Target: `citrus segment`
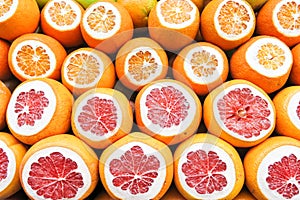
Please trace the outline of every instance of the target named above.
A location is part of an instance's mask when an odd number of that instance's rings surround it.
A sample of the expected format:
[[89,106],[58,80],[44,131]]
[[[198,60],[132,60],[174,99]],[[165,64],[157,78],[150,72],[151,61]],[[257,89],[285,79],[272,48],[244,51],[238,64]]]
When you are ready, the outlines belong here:
[[236,0],[219,0],[217,1],[210,1],[205,7],[201,15],[201,21],[200,25],[201,33],[205,41],[210,42],[220,47],[224,50],[229,50],[233,49],[237,47],[245,42],[250,39],[254,32],[255,26],[256,21],[254,12],[251,6],[248,2],[244,0],[240,1]]
[[103,154],[101,155],[99,164],[100,176],[105,188],[112,197],[126,199],[160,199],[168,189],[171,183],[173,170],[172,161],[172,155],[170,149],[164,144],[150,137],[138,132],[135,132],[119,140],[104,150]]
[[204,42],[199,42],[187,46],[179,52],[174,61],[172,67],[172,72],[175,79],[183,82],[191,86],[196,93],[200,95],[205,95],[216,87],[224,82],[227,78],[229,69],[228,62],[226,55],[223,50],[216,46],[210,43]]
[[62,82],[74,95],[78,96],[90,89],[99,87],[112,88],[115,82],[115,70],[114,65],[109,57],[104,53],[95,49],[86,47],[77,49],[67,55],[62,65],[61,74],[62,78]]
[[231,145],[220,139],[212,135],[206,134],[196,134],[179,145],[175,151],[174,155],[175,159],[174,166],[175,171],[174,176],[175,183],[178,189],[185,198],[190,199],[231,199],[237,195],[243,186],[244,180],[244,174],[242,162],[236,150]]
[[64,48],[58,41],[51,37],[43,34],[35,33],[30,34],[26,34],[19,37],[12,42],[9,52],[9,65],[10,69],[16,78],[17,77],[20,81],[37,78],[51,78],[56,80],[60,79],[60,74],[61,66],[63,61],[66,56],[66,52]]
[[144,37],[136,38],[129,41],[122,46],[118,52],[116,56],[116,60],[115,64],[118,78],[124,85],[132,90],[138,90],[150,82],[164,78],[167,74],[168,68],[168,59],[166,53],[160,45],[151,39]]
[[47,3],[43,8],[41,12],[41,28],[44,33],[58,40],[63,46],[68,47],[72,47],[81,45],[83,43],[83,39],[81,33],[80,27],[80,23],[84,10],[75,0],[66,1],[64,0],[52,0]]
[[292,67],[293,61],[293,56],[289,47],[285,45],[282,41],[277,38],[269,36],[257,36],[252,38],[244,44],[237,49],[233,54],[230,61],[230,73],[234,79],[242,79],[247,80],[255,84],[266,91],[267,93],[271,93],[276,91],[283,87],[287,81]]
[[231,80],[221,85],[208,94],[204,102],[204,122],[209,132],[220,137],[235,146],[240,147],[248,147],[256,145],[266,139],[273,131],[275,127],[275,109],[272,101],[266,93],[262,89],[247,81],[243,80]]
[[128,134],[131,130],[133,122],[133,116],[131,108],[129,102],[124,94],[118,91],[113,89],[103,88],[99,88],[90,90],[80,96],[75,102],[73,107],[72,116],[72,127],[74,134],[83,140],[88,144],[95,148],[103,148],[111,144],[115,141]]
[[271,1],[267,1],[264,5],[259,11],[257,17],[257,27],[256,32],[261,35],[268,35],[277,37],[291,47],[300,42],[300,37],[299,8],[300,4],[298,1],[288,0],[281,1],[279,0],[273,0]]
[[7,107],[6,116],[8,127],[15,137],[24,143],[28,144],[32,144],[43,138],[56,134],[65,133],[70,129],[70,120],[73,98],[70,92],[60,83],[54,80],[45,78],[43,79],[39,79],[29,80],[22,83],[16,88],[12,94],[11,99]]

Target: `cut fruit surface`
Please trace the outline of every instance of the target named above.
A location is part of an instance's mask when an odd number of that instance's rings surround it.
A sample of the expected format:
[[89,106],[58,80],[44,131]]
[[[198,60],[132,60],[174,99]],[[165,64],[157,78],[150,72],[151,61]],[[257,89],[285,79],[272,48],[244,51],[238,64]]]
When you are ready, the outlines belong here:
[[179,145],[175,151],[174,156],[174,171],[175,169],[174,178],[176,186],[181,194],[188,199],[233,199],[240,191],[244,182],[244,176],[243,165],[237,151],[228,143],[210,134],[199,133],[194,135]]
[[160,199],[168,189],[172,181],[173,169],[171,152],[167,145],[149,136],[139,132],[134,132],[122,138],[104,150],[100,158],[99,164],[100,176],[103,184],[106,190],[112,197],[120,199],[131,199],[135,200],[140,199]]
[[138,90],[147,84],[153,81],[165,78],[167,74],[168,68],[168,58],[166,53],[162,47],[152,39],[144,37],[136,38],[129,41],[122,46],[118,52],[116,56],[116,60],[115,64],[118,78],[124,85],[132,90]]
[[223,50],[216,46],[210,43],[204,42],[199,42],[187,46],[179,52],[173,63],[172,71],[174,78],[191,86],[196,93],[200,95],[205,95],[216,87],[221,84],[227,79],[229,68],[228,60]]
[[97,170],[98,172],[98,161],[97,156],[94,151],[83,142],[75,136],[64,134],[53,136],[44,139],[31,146],[29,150],[27,151],[21,164],[20,176],[22,185],[24,190],[29,197],[35,199],[84,199],[90,194],[95,187],[98,181]]
[[174,144],[182,141],[193,134],[197,129],[200,123],[202,115],[202,108],[200,100],[197,96],[189,87],[178,81],[169,79],[163,79],[161,80],[155,81],[148,84],[138,93],[135,103],[135,109],[137,125],[142,131],[168,144]]
[[131,107],[128,100],[124,94],[118,91],[113,89],[103,88],[99,88],[90,90],[80,96],[75,102],[73,107],[72,116],[72,129],[74,134],[91,146],[95,148],[102,148],[106,147],[130,132],[133,124],[133,116]]
[[208,94],[204,102],[203,108],[204,114],[204,122],[209,132],[220,137],[235,146],[240,147],[248,147],[256,145],[266,139],[273,131],[275,127],[275,120],[276,112],[272,101],[268,95],[260,88],[250,82],[243,80],[232,80],[224,83]]
[[80,48],[75,50],[68,54],[63,63],[61,71],[62,83],[76,96],[78,96],[92,88],[104,87],[105,88],[113,88],[116,78],[114,65],[109,57],[104,53],[95,49],[91,48]]
[[59,82],[51,79],[41,78],[42,79],[27,80],[20,84],[13,92],[6,112],[6,116],[8,127],[15,137],[24,143],[28,144],[32,144],[43,138],[53,135],[67,132],[70,127],[70,121],[73,98],[70,92]]

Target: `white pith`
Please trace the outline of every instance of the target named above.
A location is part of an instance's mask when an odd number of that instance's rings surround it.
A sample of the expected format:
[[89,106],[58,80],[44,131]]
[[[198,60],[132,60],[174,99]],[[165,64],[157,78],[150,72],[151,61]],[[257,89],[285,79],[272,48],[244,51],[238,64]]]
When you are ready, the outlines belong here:
[[[151,132],[164,136],[176,136],[176,135],[181,133],[184,131],[194,123],[196,123],[194,121],[197,111],[198,113],[200,108],[199,108],[196,103],[193,96],[190,94],[188,90],[179,84],[175,82],[171,82],[166,81],[162,82],[158,82],[154,84],[149,85],[144,91],[140,98],[139,102],[140,106],[141,119],[145,127],[151,131]],[[149,110],[146,105],[146,98],[148,94],[150,94],[151,90],[156,88],[160,90],[160,89],[164,87],[169,87],[167,86],[171,86],[178,90],[182,92],[183,95],[188,102],[190,107],[188,111],[188,115],[186,117],[178,126],[174,125],[169,128],[168,127],[164,128],[157,124],[153,124],[151,120],[147,117],[148,110]]]
[[[289,30],[285,29],[281,26],[279,21],[277,17],[278,12],[280,12],[281,7],[290,2],[293,2],[297,4],[297,7],[299,7],[300,3],[299,1],[291,0],[280,0],[276,5],[272,13],[272,20],[277,30],[282,34],[288,37],[296,37],[300,36],[300,31],[299,27],[297,30],[297,28],[293,30]],[[300,14],[298,11],[295,17],[298,18],[299,18]],[[296,19],[296,21],[299,21],[299,19]]]
[[218,35],[227,40],[232,41],[238,40],[243,38],[250,34],[252,30],[255,26],[255,19],[252,7],[244,2],[240,0],[230,0],[231,1],[236,2],[242,6],[246,8],[247,12],[248,13],[250,18],[249,22],[244,22],[247,24],[247,28],[241,34],[237,35],[231,34],[227,34],[221,30],[221,27],[219,23],[218,22],[218,17],[222,8],[229,0],[224,0],[222,3],[220,3],[216,10],[214,17],[214,25]]
[[[12,53],[12,60],[14,68],[18,74],[19,74],[26,79],[38,78],[42,78],[50,76],[54,71],[56,67],[56,57],[54,53],[51,48],[47,45],[39,41],[35,40],[25,40],[16,45],[16,46]],[[45,50],[47,55],[49,56],[50,68],[45,74],[38,76],[30,76],[26,74],[25,74],[23,70],[19,68],[17,60],[18,54],[18,52],[25,46],[31,46],[35,51],[37,47],[41,47]]]
[[[65,79],[68,84],[73,86],[77,88],[84,88],[96,86],[103,74],[104,70],[104,65],[102,59],[95,53],[90,51],[82,50],[78,51],[80,52],[72,52],[67,56],[63,69],[63,76],[66,77]],[[68,72],[69,71],[67,65],[68,67],[71,63],[71,59],[75,57],[77,56],[75,55],[80,55],[82,54],[87,54],[87,55],[92,57],[97,60],[98,65],[99,69],[99,74],[96,79],[92,82],[88,84],[78,84],[74,81],[69,79]],[[87,69],[88,69],[88,66],[79,66]]]
[[[74,115],[75,125],[76,128],[79,134],[93,141],[97,141],[100,142],[107,139],[114,135],[118,130],[119,132],[123,119],[123,114],[119,103],[117,99],[113,96],[103,93],[98,92],[96,93],[97,92],[90,94],[81,100],[78,105]],[[81,112],[86,112],[82,110],[84,106],[87,105],[87,101],[95,97],[99,97],[99,99],[104,99],[113,101],[113,103],[116,108],[117,120],[116,119],[117,124],[114,130],[102,136],[94,134],[90,131],[84,131],[81,127],[79,121],[78,123],[78,118]],[[98,119],[98,121],[101,121],[101,119]]]
[[16,170],[16,160],[15,156],[13,152],[7,145],[7,144],[2,141],[0,141],[0,146],[6,154],[8,158],[9,162],[8,161],[7,172],[7,177],[4,179],[0,181],[0,192],[4,191],[11,183],[16,173],[19,173]]
[[297,112],[296,112],[298,105],[299,107],[300,97],[300,92],[298,92],[292,96],[288,102],[287,109],[288,116],[290,120],[295,127],[300,130],[300,120],[298,116],[297,117]]
[[[235,165],[230,156],[226,151],[219,147],[215,145],[208,143],[195,143],[185,149],[183,153],[180,156],[180,158],[178,162],[178,166],[176,173],[181,186],[182,186],[185,191],[195,199],[220,199],[224,198],[230,194],[234,188],[235,187],[236,179]],[[204,150],[207,154],[210,150],[216,153],[222,161],[226,163],[226,170],[222,172],[217,173],[225,176],[227,181],[227,186],[224,187],[222,191],[216,191],[211,194],[199,194],[195,189],[188,186],[185,180],[187,177],[182,171],[182,165],[187,162],[187,154],[190,152],[196,151],[199,150]]]
[[[84,28],[91,37],[101,40],[109,38],[116,34],[119,30],[121,26],[122,21],[120,12],[118,10],[114,5],[108,2],[97,2],[86,9],[85,14],[84,12],[82,20],[83,22],[83,26]],[[99,32],[95,31],[89,27],[87,19],[92,13],[93,15],[93,10],[101,6],[102,6],[106,9],[104,10],[111,10],[115,16],[115,24],[112,30],[107,33]]]
[[[266,182],[266,178],[269,176],[268,171],[268,167],[276,162],[280,162],[283,157],[286,156],[288,157],[290,154],[294,154],[297,158],[298,161],[300,158],[300,148],[295,146],[289,145],[284,145],[274,149],[265,156],[261,162],[257,170],[257,174],[256,178],[259,189],[267,199],[283,199],[283,196],[279,194],[276,190],[273,190],[269,189],[268,183]],[[294,197],[289,199],[293,200],[297,200],[300,198],[300,194],[293,196]],[[297,185],[298,189],[300,188],[300,184],[296,182],[298,181],[293,181],[293,183]]]
[[[84,186],[82,188],[78,188],[76,196],[71,199],[75,200],[80,199],[87,191],[90,188],[92,179],[91,176],[88,166],[86,164],[79,154],[67,148],[56,146],[54,147],[50,147],[42,149],[32,154],[28,159],[24,165],[23,169],[21,173],[21,177],[20,177],[24,187],[23,189],[34,199],[45,199],[41,196],[37,195],[36,191],[31,188],[27,181],[30,176],[29,173],[31,170],[31,165],[36,162],[37,164],[39,158],[42,157],[50,156],[50,154],[54,152],[58,152],[62,154],[65,158],[69,158],[77,163],[77,169],[71,172],[75,172],[80,173],[83,179]],[[70,199],[72,198],[67,198]]]
[[[227,133],[233,137],[238,139],[242,141],[251,142],[256,141],[264,137],[269,133],[272,128],[272,126],[275,122],[275,116],[274,111],[272,106],[272,102],[263,95],[260,91],[253,87],[249,85],[245,84],[235,84],[225,89],[216,96],[213,102],[213,111],[215,119],[219,126]],[[265,130],[261,130],[259,136],[254,136],[254,135],[250,138],[246,138],[243,136],[228,129],[223,122],[220,117],[219,111],[217,105],[218,101],[221,99],[231,91],[235,89],[241,89],[243,88],[249,88],[254,96],[258,96],[265,100],[268,104],[268,109],[270,110],[270,114],[268,117],[269,121],[270,119],[270,124],[271,124],[269,128]]]
[[[166,177],[166,166],[171,163],[166,163],[166,162],[162,154],[156,149],[144,143],[140,142],[130,142],[118,148],[113,152],[112,151],[110,155],[108,158],[105,162],[104,173],[106,183],[111,192],[119,199],[130,200],[153,199],[161,190],[165,183]],[[138,146],[142,148],[144,152],[145,155],[149,156],[154,155],[160,162],[160,166],[157,172],[158,172],[158,176],[152,180],[154,180],[154,181],[150,187],[148,192],[142,194],[140,193],[137,195],[132,195],[129,190],[123,190],[119,187],[115,187],[112,182],[112,181],[115,177],[110,173],[109,167],[109,163],[114,159],[120,159],[120,158],[126,151],[130,150],[133,146]]]
[[[179,24],[175,23],[170,23],[166,21],[165,20],[162,14],[165,12],[161,10],[161,5],[167,1],[168,0],[161,0],[157,2],[157,4],[156,9],[157,7],[156,13],[160,23],[165,27],[175,29],[181,29],[185,28],[189,26],[195,21],[196,11],[198,9],[193,3],[188,1],[189,0],[185,0],[183,1],[189,2],[190,6],[193,8],[191,12],[188,13],[188,14],[190,17],[190,19]],[[177,8],[176,5],[172,5],[175,10]],[[181,0],[177,0],[179,1]]]
[[[2,16],[0,16],[0,22],[4,22],[15,14],[16,11],[19,3],[19,0],[12,0],[13,3],[12,4],[8,12],[7,12]],[[4,2],[2,3],[0,1],[0,7],[1,5],[1,4],[5,4]]]
[[[125,74],[130,81],[132,83],[138,86],[147,84],[148,83],[156,79],[161,73],[164,66],[163,65],[160,57],[155,50],[149,47],[143,46],[141,47],[136,48],[129,52],[125,59],[124,68],[124,70]],[[136,54],[141,51],[144,53],[147,51],[151,53],[151,58],[154,58],[158,68],[155,71],[155,73],[151,73],[149,77],[145,80],[145,79],[140,80],[142,81],[137,81],[134,77],[133,78],[129,71],[129,59],[136,55]],[[146,62],[145,64],[147,64]]]
[[[289,72],[290,69],[293,61],[293,57],[291,52],[288,46],[284,43],[278,39],[274,37],[275,38],[261,38],[256,41],[249,46],[246,52],[246,61],[253,70],[260,74],[264,76],[273,78],[281,76]],[[268,44],[272,44],[277,46],[284,51],[284,55],[285,59],[284,64],[276,69],[267,69],[262,65],[259,63],[259,59],[257,57],[259,50],[261,50],[262,46]]]
[[[184,60],[184,64],[183,66],[186,74],[192,82],[199,84],[208,84],[213,82],[219,79],[222,74],[224,70],[224,60],[222,56],[218,51],[211,47],[207,46],[200,46],[198,47],[192,48],[187,54]],[[193,54],[198,52],[200,53],[204,51],[209,52],[211,56],[213,55],[215,56],[217,61],[218,61],[218,66],[216,66],[216,70],[213,73],[213,74],[206,77],[205,76],[199,77],[195,74],[192,68],[191,58],[192,59],[193,58]],[[203,66],[208,66],[205,64],[203,64]]]
[[[74,1],[62,0],[54,0],[56,1],[51,1],[47,4],[46,5],[44,9],[45,9],[45,18],[46,20],[50,25],[52,27],[56,30],[62,30],[62,31],[75,29],[75,28],[79,26],[82,17],[82,13],[78,5],[73,2]],[[76,13],[76,17],[74,23],[73,23],[70,25],[66,25],[60,26],[53,22],[49,13],[49,9],[52,7],[55,7],[54,3],[59,3],[60,5],[63,1],[64,2],[68,5],[71,6],[72,10]]]
[[[57,101],[56,96],[53,90],[50,85],[49,85],[45,82],[39,80],[35,80],[33,81],[29,81],[17,87],[12,94],[11,99],[8,105],[7,112],[7,122],[12,130],[19,135],[26,136],[31,136],[36,134],[43,130],[50,122],[53,116],[56,109]],[[35,126],[25,125],[19,127],[18,122],[18,118],[17,120],[19,113],[15,112],[15,105],[17,102],[17,98],[21,92],[28,92],[32,89],[36,90],[35,91],[35,92],[39,91],[43,91],[44,93],[44,97],[45,97],[49,100],[49,104],[48,107],[45,107],[41,119],[35,121]],[[22,113],[26,110],[19,112]]]

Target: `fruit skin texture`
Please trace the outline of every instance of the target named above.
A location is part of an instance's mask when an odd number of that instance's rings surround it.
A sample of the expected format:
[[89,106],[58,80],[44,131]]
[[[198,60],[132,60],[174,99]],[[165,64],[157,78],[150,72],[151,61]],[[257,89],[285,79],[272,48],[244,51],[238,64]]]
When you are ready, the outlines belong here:
[[250,149],[246,154],[243,161],[245,173],[245,183],[247,187],[251,193],[256,199],[263,200],[267,200],[267,199],[261,191],[258,186],[257,179],[257,171],[260,164],[265,156],[273,150],[281,146],[288,145],[290,145],[295,146],[300,148],[300,144],[299,140],[292,138],[284,136],[276,136],[268,138],[260,144]]
[[289,78],[290,83],[297,85],[300,85],[300,75],[299,77],[300,71],[300,43],[296,45],[291,49],[291,50],[293,57],[293,63]]
[[[284,42],[290,47],[291,47],[300,42],[300,35],[292,37],[291,36],[287,36],[282,33],[279,32],[274,24],[272,15],[275,7],[282,0],[268,0],[259,11],[256,20],[257,18],[256,29],[256,33],[260,35],[267,35],[274,36],[278,38]],[[299,3],[300,2],[296,3],[299,4]]]
[[[244,175],[244,171],[242,161],[238,153],[234,147],[225,141],[220,138],[215,136],[208,133],[197,133],[186,140],[180,144],[179,144],[174,153],[174,180],[175,184],[178,189],[179,192],[187,199],[195,199],[195,197],[191,196],[188,192],[184,190],[179,181],[178,173],[177,172],[181,169],[178,169],[179,160],[181,156],[187,148],[194,144],[199,143],[208,143],[217,146],[226,151],[226,152],[232,159],[235,164],[236,178],[236,184],[234,188],[230,194],[223,199],[233,199],[241,190],[243,186],[245,177]],[[205,145],[202,146],[205,147]]]
[[260,9],[268,0],[247,0],[247,1],[252,7],[254,11],[256,11]]
[[105,189],[111,197],[116,198],[110,190],[106,183],[107,183],[104,173],[104,169],[108,164],[106,162],[112,152],[116,151],[119,148],[126,144],[133,142],[141,142],[145,144],[150,146],[160,152],[160,154],[164,157],[166,165],[166,179],[164,184],[161,190],[158,194],[153,200],[158,200],[162,198],[169,188],[172,182],[173,176],[173,158],[172,153],[169,147],[163,143],[157,140],[152,137],[145,134],[141,132],[133,132],[122,138],[106,148],[102,153],[99,160],[99,171],[101,182],[102,182]]
[[258,144],[263,141],[270,136],[275,128],[275,123],[272,124],[272,127],[269,133],[270,134],[267,134],[262,138],[258,140],[252,141],[247,141],[241,140],[232,136],[224,131],[218,124],[215,117],[213,112],[212,112],[211,108],[213,108],[213,104],[214,100],[218,94],[223,93],[225,89],[233,85],[238,84],[244,84],[249,85],[255,88],[259,91],[263,93],[265,98],[269,99],[269,101],[268,101],[271,105],[273,109],[274,113],[274,120],[276,115],[276,114],[274,105],[273,105],[272,101],[266,93],[260,88],[248,81],[239,79],[234,80],[228,81],[219,86],[209,93],[206,97],[203,104],[203,117],[205,125],[210,133],[225,140],[234,146],[239,147],[249,147],[254,146]]
[[267,36],[263,35],[265,36],[257,36],[253,37],[248,41],[242,45],[235,51],[231,57],[230,62],[230,73],[234,79],[242,79],[247,80],[255,84],[261,88],[266,92],[269,94],[274,92],[278,90],[284,86],[288,79],[292,67],[292,63],[287,72],[281,76],[275,78],[263,76],[253,69],[250,66],[246,60],[246,52],[249,47],[250,46],[255,42],[261,38],[275,38],[271,36]]
[[288,115],[288,104],[292,96],[300,92],[300,86],[290,86],[285,88],[280,91],[274,96],[273,101],[276,111],[276,122],[275,131],[281,135],[286,136],[287,136],[300,140],[300,131],[291,121],[291,120]]
[[0,192],[0,199],[5,199],[9,197],[14,194],[21,189],[21,186],[19,178],[19,172],[20,164],[27,150],[26,146],[23,144],[10,134],[5,132],[0,132],[0,141],[4,142],[13,152],[16,160],[16,172],[13,179],[12,180],[8,187],[6,187],[6,189]]
[[[98,159],[97,155],[92,148],[91,148],[85,143],[81,140],[76,137],[76,136],[68,134],[58,134],[60,135],[51,136],[42,140],[41,140],[30,147],[24,156],[24,157],[20,166],[19,175],[21,176],[24,169],[24,166],[29,158],[31,157],[31,155],[40,150],[50,147],[62,147],[67,148],[79,154],[85,163],[89,170],[92,178],[90,187],[82,198],[82,199],[86,199],[94,190],[97,184],[99,179],[98,176]],[[21,180],[21,184],[24,189],[24,181],[28,181],[26,180]],[[26,191],[25,189],[25,193],[30,197]]]
[[10,42],[9,44],[7,41],[0,39],[0,69],[1,71],[0,76],[0,80],[3,81],[9,80],[12,76],[12,74],[9,68],[8,61],[8,54],[10,46]]
[[7,86],[0,80],[0,130],[3,130],[6,126],[6,115],[5,115],[9,101],[11,96],[11,92]]
[[[231,50],[239,46],[250,39],[252,36],[254,32],[255,26],[253,26],[250,33],[246,36],[240,39],[231,41],[225,39],[220,35],[217,32],[215,23],[214,19],[215,13],[219,5],[219,4],[223,2],[223,0],[213,0],[208,3],[204,8],[201,14],[201,16],[200,31],[205,41],[210,42],[220,47],[221,49],[226,50]],[[245,2],[245,0],[241,1]],[[254,17],[254,12],[253,15]]]
[[37,28],[39,24],[40,18],[40,11],[37,2],[34,0],[18,0],[18,5],[16,10],[14,14],[4,22],[0,22],[0,38],[2,38],[11,41],[24,34],[29,33],[33,33]]
[[[17,133],[15,133],[13,129],[8,122],[8,127],[13,135],[22,142],[26,144],[32,145],[37,142],[44,138],[54,135],[62,134],[68,132],[71,126],[71,117],[72,107],[74,100],[73,96],[65,86],[59,82],[55,80],[47,78],[39,78],[33,80],[39,80],[47,83],[51,87],[54,92],[56,96],[56,108],[51,120],[47,126],[37,134],[30,136],[21,135]],[[22,83],[17,87],[19,87],[24,84],[32,80],[27,80]],[[10,114],[7,110],[6,117]]]

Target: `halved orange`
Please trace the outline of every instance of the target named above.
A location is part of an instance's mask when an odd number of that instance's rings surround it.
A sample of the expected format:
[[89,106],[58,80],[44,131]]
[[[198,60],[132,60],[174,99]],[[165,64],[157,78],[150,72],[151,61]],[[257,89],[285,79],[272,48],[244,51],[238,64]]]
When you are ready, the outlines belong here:
[[239,46],[251,38],[255,30],[256,20],[254,12],[250,4],[245,0],[215,0],[209,2],[204,8],[201,15],[201,21],[200,25],[201,33],[205,41],[210,42],[218,46],[224,50],[230,50],[235,48]]
[[179,145],[176,149],[174,155],[174,181],[177,188],[182,195],[187,199],[232,199],[240,193],[244,183],[244,172],[242,160],[234,147],[223,140],[213,135],[205,133],[199,133],[194,135]]
[[51,37],[44,34],[38,33],[32,33],[30,34],[25,34],[19,37],[13,41],[10,47],[8,56],[9,66],[11,71],[15,77],[22,81],[35,78],[50,78],[60,80],[61,66],[67,54],[63,46],[55,39]]
[[199,127],[202,116],[202,105],[197,95],[191,88],[177,80],[167,79],[163,79],[154,81],[144,86],[138,93],[135,100],[135,116],[138,127],[142,132],[146,133],[159,140],[169,145],[181,142],[195,133]]
[[204,122],[209,132],[223,139],[236,147],[249,147],[254,146],[260,143],[270,136],[275,128],[276,114],[273,102],[268,95],[262,89],[248,81],[238,79],[240,80],[230,80],[217,87],[206,96],[203,106],[203,116]]
[[41,28],[44,34],[48,35],[56,39],[65,47],[75,47],[83,44],[83,40],[80,28],[80,23],[83,15],[84,9],[77,1],[73,0],[52,0],[48,1],[41,11]]
[[77,98],[73,106],[71,121],[72,129],[75,135],[81,139],[94,148],[104,148],[121,138],[128,134],[131,130],[133,123],[133,116],[131,107],[129,102],[126,96],[121,92],[117,90],[108,88],[95,88],[97,89],[92,89],[86,92]]
[[229,69],[229,65],[227,57],[224,51],[217,46],[213,44],[206,42],[198,42],[187,46],[179,52],[174,61],[172,65],[172,69],[174,78],[191,86],[194,91],[199,95],[205,95],[207,94],[216,87],[226,81],[228,74]]
[[254,195],[256,199],[262,200],[273,199],[299,199],[300,195],[299,190],[300,186],[299,182],[300,148],[300,141],[286,136],[275,136],[267,139],[263,142],[249,150],[246,154],[244,160],[245,178],[245,182],[250,192]]
[[171,151],[167,145],[141,132],[133,132],[117,141],[105,149],[101,155],[99,161],[99,171],[102,184],[109,195],[115,199],[144,199],[159,200],[166,193],[172,182],[173,174],[173,160]]
[[235,79],[242,79],[247,80],[255,84],[261,88],[267,93],[271,93],[276,91],[283,87],[287,81],[292,67],[293,61],[293,56],[289,47],[283,42],[275,37],[269,36],[263,35],[265,36],[257,36],[253,37],[248,41],[237,49],[232,55],[230,61],[230,72],[231,76]]
[[199,29],[200,17],[199,10],[193,2],[189,0],[161,0],[151,9],[148,20],[148,26],[150,37],[156,41],[164,48],[170,51],[177,51],[194,41],[195,38],[198,33]]
[[259,11],[257,17],[257,21],[256,30],[257,34],[262,35],[267,35],[274,36],[285,42],[290,48],[300,42],[300,33],[299,10],[300,2],[292,0],[268,0]]
[[61,77],[62,83],[74,94],[72,95],[78,96],[92,88],[97,88],[102,87],[107,88],[111,88],[114,86],[116,78],[115,72],[115,68],[113,63],[109,56],[102,52],[96,49],[87,47],[83,47],[75,50],[68,54],[63,63],[61,69]]
[[143,37],[139,37],[128,41],[121,47],[116,56],[115,66],[118,79],[123,84],[127,87],[132,90],[138,90],[147,84],[153,81],[165,78],[167,74],[168,70],[168,58],[166,53],[162,47],[158,43],[153,40],[149,38]]
[[99,180],[98,171],[98,158],[95,152],[85,143],[73,135],[65,134],[60,134],[46,138],[36,143],[29,148],[22,161],[19,172],[22,187],[29,199],[87,199],[95,188]]
[[40,11],[37,2],[34,0],[7,0],[1,1],[0,16],[0,38],[11,41],[15,40],[18,37],[22,35],[27,33],[31,33],[35,32],[38,27],[40,19]]
[[54,135],[65,133],[69,131],[71,124],[71,114],[73,102],[73,96],[66,87],[59,82],[55,80],[47,78],[40,78],[25,81],[20,84],[13,92],[7,108],[6,115],[7,124],[10,131],[17,139],[26,144],[30,144],[31,145],[44,138]]
[[80,25],[83,37],[85,41],[90,47],[98,49],[106,53],[111,54],[115,53],[123,44],[132,38],[133,34],[133,23],[130,15],[124,6],[113,1],[105,0],[100,0],[87,7],[85,11]]
[[0,199],[7,199],[21,189],[20,179],[19,178],[19,170],[21,162],[27,150],[24,144],[23,144],[10,134],[5,132],[0,132],[0,168],[1,166],[0,175]]

